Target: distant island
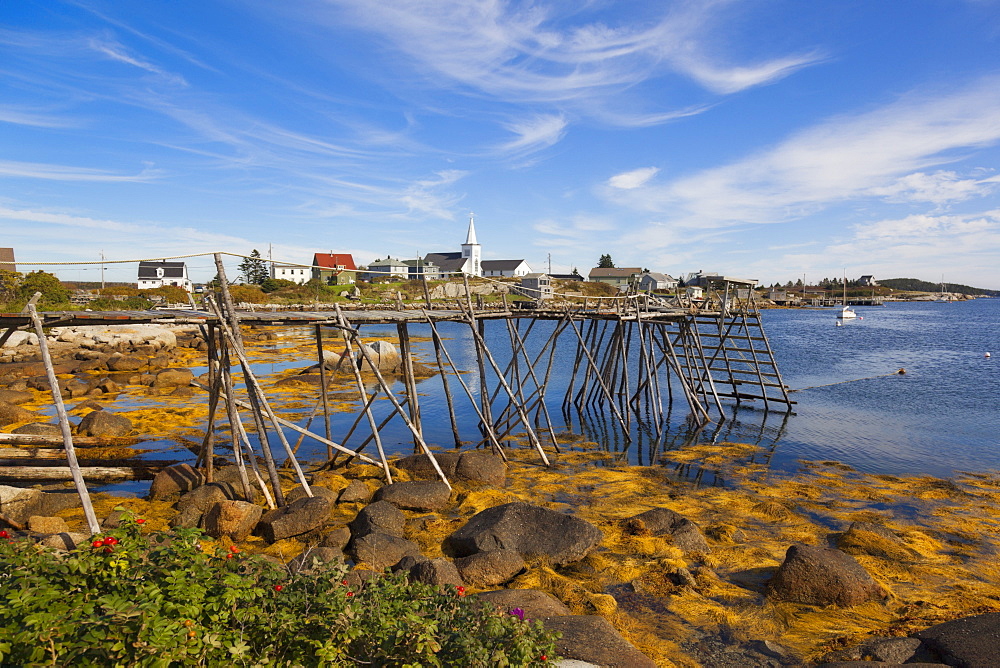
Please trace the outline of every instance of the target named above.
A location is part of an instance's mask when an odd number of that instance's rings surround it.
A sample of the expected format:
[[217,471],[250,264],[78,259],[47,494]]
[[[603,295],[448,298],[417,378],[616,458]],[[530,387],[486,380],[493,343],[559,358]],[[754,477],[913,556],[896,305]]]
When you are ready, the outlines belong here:
[[[889,288],[895,291],[934,292],[942,291],[941,283],[934,283],[913,278],[894,278],[878,280],[878,285]],[[945,292],[961,293],[968,295],[979,295],[1000,296],[1000,290],[992,290],[951,283],[945,283]]]

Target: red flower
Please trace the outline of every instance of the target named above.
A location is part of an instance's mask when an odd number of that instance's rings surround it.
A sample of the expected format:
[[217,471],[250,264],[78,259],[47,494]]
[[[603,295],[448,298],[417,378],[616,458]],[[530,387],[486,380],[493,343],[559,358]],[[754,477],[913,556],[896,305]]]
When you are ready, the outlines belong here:
[[5,530],[0,530],[0,538],[4,539],[9,538],[9,533]]
[[342,586],[346,586],[348,585],[348,581],[345,579],[346,580],[342,580],[341,583]]
[[540,661],[544,662],[548,660],[548,659],[547,655],[544,655],[544,654],[539,657]]
[[274,585],[274,587],[273,587],[276,592],[278,592],[282,591],[283,587],[283,586],[279,584],[280,585]]
[[465,590],[464,586],[458,586],[457,588],[457,592],[459,596],[465,596]]
[[234,545],[229,546],[229,551],[234,554],[238,553],[239,549]]
[[139,518],[136,520],[137,524],[142,524],[146,522],[146,519],[144,518]]
[[347,597],[352,597],[354,596],[354,592],[352,591],[348,591],[346,594]]
[[109,554],[113,553],[114,549],[113,547],[109,546],[105,547],[103,551],[105,554]]
[[92,546],[95,548],[102,547],[104,544],[103,540],[99,539],[92,541]]
[[231,559],[233,558],[233,554],[226,554],[226,559]]
[[118,539],[114,537],[110,536],[103,539],[103,545],[108,546],[113,546],[119,543]]

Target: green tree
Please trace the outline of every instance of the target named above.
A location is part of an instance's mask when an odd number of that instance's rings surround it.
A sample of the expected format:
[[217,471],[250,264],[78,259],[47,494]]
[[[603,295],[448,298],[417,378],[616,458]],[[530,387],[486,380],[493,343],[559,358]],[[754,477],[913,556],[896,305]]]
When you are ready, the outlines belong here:
[[611,254],[604,254],[600,256],[598,267],[601,268],[614,268],[615,266],[610,255]]
[[240,274],[243,278],[245,283],[255,285],[259,285],[269,277],[269,273],[266,262],[262,259],[258,250],[254,248],[249,257],[246,257],[239,265]]
[[581,276],[577,268],[575,267],[573,267],[571,274],[575,276]]
[[0,303],[4,303],[12,301],[17,297],[22,275],[18,272],[4,270],[0,270]]
[[68,301],[70,293],[69,289],[64,286],[55,275],[39,270],[26,274],[18,290],[19,300],[26,302],[37,292],[43,293],[38,303],[46,305],[62,304]]

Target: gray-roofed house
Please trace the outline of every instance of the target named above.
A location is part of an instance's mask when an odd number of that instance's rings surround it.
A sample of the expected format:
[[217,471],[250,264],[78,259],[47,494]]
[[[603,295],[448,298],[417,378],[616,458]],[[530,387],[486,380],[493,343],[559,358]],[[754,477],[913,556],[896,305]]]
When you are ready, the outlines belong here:
[[528,264],[522,259],[515,260],[483,260],[481,264],[483,276],[496,277],[519,277],[532,273]]
[[156,261],[140,261],[137,276],[137,289],[149,289],[167,286],[174,286],[183,288],[188,292],[193,292],[193,285],[189,278],[186,263],[182,262]]
[[638,278],[638,285],[639,289],[647,292],[676,290],[679,282],[668,275],[657,272],[644,272]]
[[553,294],[553,289],[551,283],[551,279],[546,273],[529,273],[522,276],[516,291],[523,296],[540,301],[552,298]]
[[636,276],[642,273],[641,267],[605,268],[598,268],[590,269],[588,280],[595,282],[600,282],[609,284],[621,288],[631,284]]

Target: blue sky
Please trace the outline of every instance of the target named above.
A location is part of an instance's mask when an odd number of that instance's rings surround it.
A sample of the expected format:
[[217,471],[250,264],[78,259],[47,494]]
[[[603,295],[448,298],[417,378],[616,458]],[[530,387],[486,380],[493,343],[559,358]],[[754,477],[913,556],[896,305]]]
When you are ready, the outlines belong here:
[[[358,261],[458,249],[473,210],[485,258],[525,258],[534,269],[587,270],[606,252],[621,266],[642,266],[675,274],[704,269],[770,282],[849,275],[904,276],[1000,288],[1000,0],[602,2],[598,1],[383,0],[69,2],[20,0],[0,5],[0,246],[13,246],[20,261],[48,261],[152,258],[193,252],[272,250],[276,259],[307,263],[315,251],[352,252]],[[64,280],[96,280],[95,268],[58,270]],[[108,279],[132,279],[135,265],[109,265]],[[210,260],[191,261],[195,281],[211,278]]]

